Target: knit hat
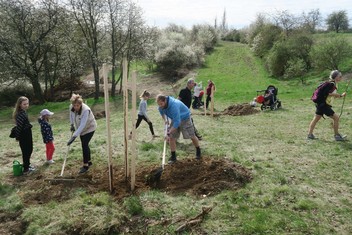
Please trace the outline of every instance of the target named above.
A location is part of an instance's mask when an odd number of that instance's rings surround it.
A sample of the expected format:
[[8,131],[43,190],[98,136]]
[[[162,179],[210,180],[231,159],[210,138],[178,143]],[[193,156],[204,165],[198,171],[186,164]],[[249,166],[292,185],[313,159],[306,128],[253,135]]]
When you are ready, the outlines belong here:
[[44,109],[40,112],[40,116],[42,117],[46,115],[50,116],[54,114],[54,113],[48,110],[49,109]]

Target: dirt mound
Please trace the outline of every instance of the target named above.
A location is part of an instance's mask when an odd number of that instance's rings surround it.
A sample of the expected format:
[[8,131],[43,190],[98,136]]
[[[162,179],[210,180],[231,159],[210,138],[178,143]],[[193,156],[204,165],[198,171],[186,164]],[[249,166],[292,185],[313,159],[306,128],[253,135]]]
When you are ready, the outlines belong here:
[[[215,195],[223,190],[235,190],[241,187],[252,179],[251,172],[243,167],[227,160],[215,160],[209,157],[205,157],[200,161],[193,159],[186,159],[180,160],[171,165],[166,165],[159,181],[152,185],[147,183],[148,176],[156,169],[160,168],[160,165],[149,166],[140,168],[137,165],[135,191],[131,192],[129,179],[126,180],[124,168],[116,166],[114,168],[113,184],[115,191],[114,196],[118,200],[133,194],[138,194],[151,189],[157,189],[172,194],[182,194],[186,193],[190,195],[203,197]],[[60,172],[48,173],[44,167],[30,175],[17,177],[9,176],[8,180],[10,184],[17,185],[21,190],[20,194],[25,204],[40,204],[47,203],[52,200],[59,201],[64,201],[69,199],[76,188],[84,188],[90,193],[95,193],[101,191],[109,191],[108,170],[98,166],[92,167],[88,173],[77,176],[77,169],[69,169],[65,171],[64,178],[57,177]],[[29,190],[34,188],[37,190]]]
[[259,112],[260,111],[256,109],[249,104],[243,103],[245,104],[232,105],[227,108],[223,111],[220,113],[223,115],[230,115],[234,116],[249,115],[254,114]]

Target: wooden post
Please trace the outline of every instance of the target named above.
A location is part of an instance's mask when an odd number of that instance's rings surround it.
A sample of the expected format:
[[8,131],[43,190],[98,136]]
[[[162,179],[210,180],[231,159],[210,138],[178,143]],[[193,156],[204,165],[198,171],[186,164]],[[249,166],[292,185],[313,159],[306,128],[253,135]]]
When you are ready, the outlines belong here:
[[132,109],[131,113],[132,121],[132,133],[131,152],[131,190],[134,191],[135,187],[135,176],[136,160],[137,156],[136,145],[136,82],[137,72],[135,71],[133,71],[132,76],[132,86],[131,84],[132,92]]
[[106,116],[107,142],[107,151],[108,159],[109,179],[109,184],[110,192],[114,191],[113,190],[113,176],[112,157],[112,152],[111,137],[110,118],[109,98],[108,81],[106,69],[106,65],[104,63],[103,65],[103,73],[104,87],[104,91],[105,111]]
[[214,113],[214,98],[215,86],[213,83],[213,86],[211,88],[211,117],[213,117]]
[[206,116],[207,115],[206,104],[206,92],[203,94],[204,98],[204,105],[203,103],[204,111],[204,115]]
[[125,169],[125,177],[126,181],[129,175],[129,171],[128,152],[128,137],[129,133],[128,132],[128,124],[127,120],[128,114],[128,90],[127,86],[128,84],[127,80],[128,76],[127,59],[125,57],[123,60],[123,87],[124,107],[124,149]]

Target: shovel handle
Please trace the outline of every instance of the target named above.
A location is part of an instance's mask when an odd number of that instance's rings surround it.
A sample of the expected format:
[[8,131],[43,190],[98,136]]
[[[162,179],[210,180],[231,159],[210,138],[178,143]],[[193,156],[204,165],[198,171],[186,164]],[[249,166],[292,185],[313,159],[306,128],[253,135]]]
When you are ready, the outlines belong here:
[[166,137],[167,139],[168,126],[169,125],[165,124],[164,131],[164,144],[163,148],[162,163],[162,169],[164,169],[165,162],[166,160],[165,161],[166,155],[166,144],[167,140]]
[[[62,178],[64,171],[65,167],[68,154],[70,149],[70,145],[67,146],[67,151],[64,157],[64,161],[62,167],[60,175]],[[71,133],[71,139],[72,137],[74,132],[72,130]]]

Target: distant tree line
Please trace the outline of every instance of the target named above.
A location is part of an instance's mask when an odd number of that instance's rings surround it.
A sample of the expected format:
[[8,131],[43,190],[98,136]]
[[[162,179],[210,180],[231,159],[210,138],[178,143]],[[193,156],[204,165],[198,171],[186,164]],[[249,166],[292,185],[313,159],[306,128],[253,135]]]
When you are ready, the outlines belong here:
[[82,87],[81,78],[88,71],[92,71],[94,75],[95,87],[94,98],[98,99],[100,95],[99,85],[101,80],[99,72],[102,67],[103,63],[107,63],[111,71],[112,96],[121,91],[122,77],[122,64],[123,58],[127,58],[129,68],[132,61],[145,61],[151,69],[156,63],[156,70],[161,72],[167,78],[172,79],[181,75],[183,71],[201,65],[207,52],[211,51],[219,38],[213,27],[206,25],[196,25],[190,31],[174,24],[163,30],[147,26],[143,18],[142,9],[131,0],[69,0],[65,1],[47,0],[34,1],[26,0],[0,0],[0,81],[6,85],[3,91],[7,91],[16,84],[21,84],[15,90],[20,93],[18,88],[26,86],[22,84],[29,84],[29,89],[38,103],[53,100],[54,92],[58,90],[74,91]]
[[348,17],[346,11],[342,11],[332,12],[325,20],[325,27],[323,27],[323,19],[318,9],[312,10],[307,13],[303,12],[301,16],[296,16],[291,14],[287,11],[280,11],[272,15],[258,14],[256,20],[250,26],[240,30],[230,30],[222,31],[222,39],[227,40],[240,42],[248,44],[255,55],[263,59],[270,74],[275,77],[288,78],[300,77],[304,83],[304,75],[313,70],[330,70],[339,69],[342,64],[352,58],[352,46],[345,33],[350,33]]

